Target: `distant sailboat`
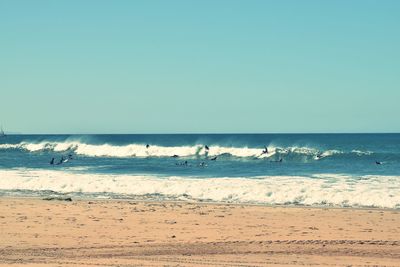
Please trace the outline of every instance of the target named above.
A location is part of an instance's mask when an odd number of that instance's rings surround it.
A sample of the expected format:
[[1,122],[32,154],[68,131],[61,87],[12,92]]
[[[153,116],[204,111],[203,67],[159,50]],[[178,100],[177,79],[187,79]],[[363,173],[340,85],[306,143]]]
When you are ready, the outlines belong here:
[[6,135],[4,131],[3,132],[3,128],[1,125],[0,133],[0,137],[6,137]]

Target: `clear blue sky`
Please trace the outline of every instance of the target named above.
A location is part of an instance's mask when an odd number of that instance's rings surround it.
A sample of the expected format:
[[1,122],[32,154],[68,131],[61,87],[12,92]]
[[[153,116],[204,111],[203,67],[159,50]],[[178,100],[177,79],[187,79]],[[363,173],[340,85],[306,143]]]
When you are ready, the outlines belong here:
[[232,132],[400,132],[400,1],[369,0],[306,1],[253,1],[216,0],[210,1],[106,1],[94,0],[36,1],[0,0],[0,122],[7,130],[28,133],[178,133],[207,132],[211,133]]

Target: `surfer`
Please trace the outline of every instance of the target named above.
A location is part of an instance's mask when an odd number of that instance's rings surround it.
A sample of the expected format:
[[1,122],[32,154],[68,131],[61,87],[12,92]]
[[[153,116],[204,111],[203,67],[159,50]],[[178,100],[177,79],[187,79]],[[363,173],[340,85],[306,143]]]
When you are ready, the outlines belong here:
[[62,164],[64,161],[64,157],[62,156],[60,160],[57,164],[58,165]]
[[68,159],[72,160],[73,159],[72,154],[69,154],[68,157]]
[[50,162],[50,165],[54,165],[54,159],[55,161],[54,157],[53,157]]
[[208,145],[205,145],[205,150],[208,151],[209,149]]
[[269,147],[265,146],[261,154],[261,155],[266,154],[268,154],[268,148]]
[[178,158],[179,156],[175,154],[171,157],[174,158]]
[[177,166],[188,166],[188,162],[186,161],[182,162],[181,162],[174,164]]
[[209,160],[216,161],[218,157],[216,156],[212,158]]
[[377,164],[375,165],[382,165],[382,162],[378,161],[374,162]]
[[146,144],[146,149],[147,149],[151,146],[149,144]]

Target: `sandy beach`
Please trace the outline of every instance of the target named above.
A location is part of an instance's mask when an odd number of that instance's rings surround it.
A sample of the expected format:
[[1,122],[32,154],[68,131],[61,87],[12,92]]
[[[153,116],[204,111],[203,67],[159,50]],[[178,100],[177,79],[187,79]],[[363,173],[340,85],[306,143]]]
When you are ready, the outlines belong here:
[[97,200],[49,201],[38,199],[27,199],[1,198],[0,203],[0,266],[265,266],[269,265],[280,266],[312,265],[331,266],[400,266],[400,211],[394,210],[285,207],[171,202],[150,202]]

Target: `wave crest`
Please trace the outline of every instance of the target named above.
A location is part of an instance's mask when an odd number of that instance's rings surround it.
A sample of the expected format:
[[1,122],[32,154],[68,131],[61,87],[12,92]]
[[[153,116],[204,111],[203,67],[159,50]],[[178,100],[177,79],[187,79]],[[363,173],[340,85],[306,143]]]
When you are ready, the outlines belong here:
[[[128,157],[171,157],[175,155],[182,157],[211,156],[210,157],[227,155],[228,156],[240,158],[268,158],[274,156],[282,156],[293,155],[309,157],[318,160],[324,158],[341,154],[345,154],[345,152],[337,150],[330,150],[322,151],[315,148],[290,146],[292,147],[282,147],[268,146],[268,153],[263,153],[263,148],[236,147],[216,146],[210,146],[208,151],[203,144],[199,144],[191,146],[166,146],[152,145],[147,148],[144,144],[113,145],[111,144],[89,144],[76,141],[66,142],[44,142],[36,143],[22,142],[18,144],[1,144],[0,149],[19,149],[31,152],[47,151],[62,152],[69,152],[84,156],[93,157],[117,157],[121,158]],[[359,150],[354,150],[348,153],[360,156],[369,155],[373,152],[368,151],[364,152]]]

